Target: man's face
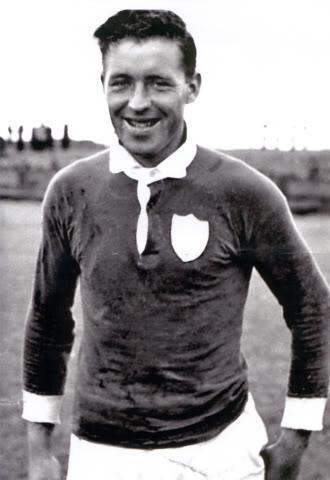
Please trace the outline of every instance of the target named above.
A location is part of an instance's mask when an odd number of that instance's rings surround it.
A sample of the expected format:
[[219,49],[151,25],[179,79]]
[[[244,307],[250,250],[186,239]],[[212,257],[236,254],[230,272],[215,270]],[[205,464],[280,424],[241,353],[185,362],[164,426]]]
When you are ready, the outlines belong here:
[[142,164],[146,166],[154,166],[172,153],[179,147],[184,127],[183,117],[185,104],[194,101],[198,94],[200,85],[200,77],[197,73],[192,79],[186,78],[182,64],[182,53],[177,42],[163,38],[158,37],[139,41],[130,37],[110,46],[104,60],[104,86],[111,120],[117,135],[124,147]]

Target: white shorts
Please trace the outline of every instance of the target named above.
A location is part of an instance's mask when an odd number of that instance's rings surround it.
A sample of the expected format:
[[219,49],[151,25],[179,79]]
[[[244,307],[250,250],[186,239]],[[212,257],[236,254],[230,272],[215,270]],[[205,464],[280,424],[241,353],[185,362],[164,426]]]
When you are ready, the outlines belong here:
[[264,480],[264,463],[259,453],[261,449],[268,441],[266,430],[263,421],[257,412],[251,394],[242,414],[220,434],[211,440],[188,446],[173,448],[163,448],[151,450],[133,449],[90,442],[72,435],[67,480],[206,480]]

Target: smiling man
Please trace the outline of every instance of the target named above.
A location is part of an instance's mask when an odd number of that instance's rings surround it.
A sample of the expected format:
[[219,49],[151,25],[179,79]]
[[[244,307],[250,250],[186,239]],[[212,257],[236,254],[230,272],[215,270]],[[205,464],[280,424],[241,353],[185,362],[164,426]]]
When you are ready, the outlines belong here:
[[104,57],[104,75],[103,80],[111,119],[115,130],[124,148],[134,156],[145,167],[155,166],[175,151],[181,145],[184,129],[183,113],[185,104],[194,101],[198,93],[200,85],[200,75],[193,72],[185,73],[181,51],[177,43],[165,37],[152,37],[141,42],[137,42],[134,38],[128,37],[114,44]]
[[[43,231],[26,331],[24,363],[24,417],[28,422],[30,480],[60,480],[60,465],[50,452],[53,427],[58,421],[66,374],[68,354],[72,349],[74,324],[71,312],[76,284],[80,278],[84,328],[77,373],[68,479],[188,480],[207,478],[216,480],[297,479],[302,454],[307,447],[310,431],[321,429],[329,376],[329,291],[307,247],[298,234],[284,197],[268,179],[238,160],[196,145],[184,121],[184,107],[197,98],[202,80],[196,69],[196,47],[182,19],[170,11],[125,10],[108,19],[96,32],[103,58],[102,82],[115,135],[107,151],[77,162],[57,174],[50,184],[43,205]],[[276,445],[267,445],[267,434],[248,389],[247,368],[240,347],[244,309],[253,268],[257,269],[281,304],[286,322],[292,333],[292,361],[281,435]]]

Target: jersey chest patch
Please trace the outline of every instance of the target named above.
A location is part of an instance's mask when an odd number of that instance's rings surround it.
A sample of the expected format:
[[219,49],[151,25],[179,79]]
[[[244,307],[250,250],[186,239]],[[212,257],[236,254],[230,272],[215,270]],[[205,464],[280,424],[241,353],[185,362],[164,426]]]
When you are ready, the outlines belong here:
[[194,260],[201,256],[207,245],[209,238],[209,222],[205,220],[199,220],[194,214],[190,214],[183,216],[176,214],[174,214],[172,218],[171,229],[171,241],[173,249],[179,258],[184,262],[189,262]]

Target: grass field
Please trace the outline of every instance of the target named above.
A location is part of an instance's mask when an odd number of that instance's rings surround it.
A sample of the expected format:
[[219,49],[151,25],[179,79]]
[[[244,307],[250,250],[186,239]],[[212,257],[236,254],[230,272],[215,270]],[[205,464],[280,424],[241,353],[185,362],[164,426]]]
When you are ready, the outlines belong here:
[[[0,480],[15,480],[27,478],[27,455],[25,437],[25,423],[20,419],[21,407],[21,358],[25,316],[31,289],[31,284],[39,236],[40,210],[40,203],[1,201],[0,206],[0,308],[1,315],[0,329]],[[250,368],[251,388],[255,396],[258,408],[267,425],[271,439],[275,439],[279,431],[279,424],[285,395],[289,353],[289,337],[276,302],[260,279],[254,275],[247,307],[244,337],[244,349]],[[314,434],[301,471],[300,480],[330,480],[330,409],[328,408],[325,419],[325,428],[323,432]],[[325,276],[330,281],[330,253],[329,249],[330,217],[318,215],[297,218],[298,226],[310,245]],[[54,447],[65,469],[70,424],[69,415],[72,395],[74,372],[74,358],[69,376],[63,424],[58,430]],[[74,309],[79,329],[80,308],[78,298]]]

